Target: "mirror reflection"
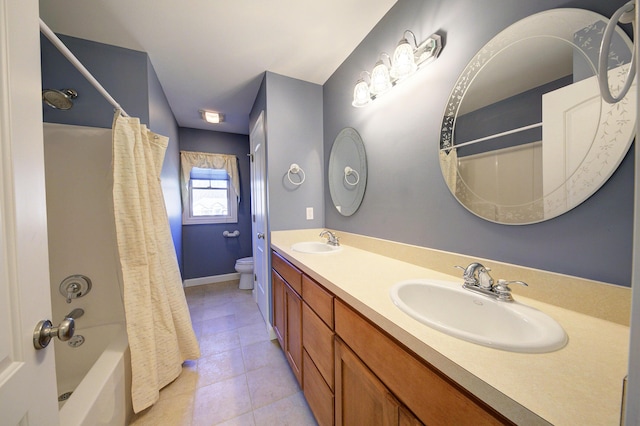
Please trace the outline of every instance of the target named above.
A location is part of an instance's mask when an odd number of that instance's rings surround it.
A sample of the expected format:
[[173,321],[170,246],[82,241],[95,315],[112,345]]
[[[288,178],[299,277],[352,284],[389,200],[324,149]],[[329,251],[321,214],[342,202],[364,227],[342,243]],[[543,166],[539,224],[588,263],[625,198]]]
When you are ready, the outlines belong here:
[[[445,111],[440,144],[440,161],[445,181],[458,201],[474,214],[491,221],[508,224],[526,224],[551,219],[575,207],[599,189],[620,164],[632,141],[635,123],[635,96],[632,90],[620,104],[610,106],[600,96],[596,72],[600,42],[607,19],[595,13],[578,9],[556,9],[533,15],[520,21],[503,31],[480,50],[465,69],[455,85]],[[609,63],[610,85],[614,94],[622,85],[631,60],[631,41],[618,26],[612,45]]]
[[330,154],[328,172],[329,189],[333,203],[339,213],[345,216],[351,216],[356,212],[362,201],[366,187],[367,171],[366,155],[363,142],[357,131],[352,128],[343,128],[335,139]]

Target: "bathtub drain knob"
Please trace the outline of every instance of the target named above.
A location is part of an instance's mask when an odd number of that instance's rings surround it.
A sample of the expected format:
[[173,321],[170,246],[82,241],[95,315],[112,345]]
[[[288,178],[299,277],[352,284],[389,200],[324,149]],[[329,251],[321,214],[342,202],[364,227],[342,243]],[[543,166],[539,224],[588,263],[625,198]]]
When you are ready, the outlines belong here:
[[62,341],[66,341],[73,337],[75,326],[74,320],[70,318],[66,318],[55,328],[49,320],[44,320],[39,322],[34,330],[33,340],[34,346],[37,350],[44,349],[50,342],[52,337],[57,337]]

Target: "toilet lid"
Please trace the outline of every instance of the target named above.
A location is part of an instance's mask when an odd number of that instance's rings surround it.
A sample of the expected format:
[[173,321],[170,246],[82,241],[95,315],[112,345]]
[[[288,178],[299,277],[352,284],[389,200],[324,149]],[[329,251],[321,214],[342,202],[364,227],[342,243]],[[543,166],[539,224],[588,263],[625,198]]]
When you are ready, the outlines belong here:
[[236,263],[240,264],[244,264],[253,263],[253,257],[244,257],[246,258],[242,258],[238,259]]

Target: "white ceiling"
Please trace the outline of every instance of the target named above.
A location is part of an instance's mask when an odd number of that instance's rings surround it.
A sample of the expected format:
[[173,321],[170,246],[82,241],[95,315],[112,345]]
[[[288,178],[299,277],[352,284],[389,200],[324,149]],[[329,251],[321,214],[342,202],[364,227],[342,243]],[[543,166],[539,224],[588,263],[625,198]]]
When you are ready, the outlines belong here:
[[[258,91],[262,73],[267,71],[322,85],[394,4],[397,0],[170,0],[40,0],[40,16],[54,32],[84,39],[146,52],[150,58],[179,126],[245,134],[249,132],[248,116]],[[219,125],[205,123],[198,112],[202,109],[218,111],[225,115],[227,121]]]

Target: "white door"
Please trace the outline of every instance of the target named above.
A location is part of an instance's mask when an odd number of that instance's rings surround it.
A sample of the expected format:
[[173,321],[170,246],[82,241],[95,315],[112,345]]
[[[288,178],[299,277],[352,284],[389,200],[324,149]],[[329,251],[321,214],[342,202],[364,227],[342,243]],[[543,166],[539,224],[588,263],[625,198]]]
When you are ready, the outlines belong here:
[[[610,111],[627,108],[624,102],[618,105],[609,105],[601,100],[600,91],[596,75],[543,95],[542,117],[543,131],[542,157],[543,189],[545,200],[545,217],[552,217],[579,204],[592,194],[594,185],[611,175],[617,168],[619,164],[615,159],[624,157],[635,131],[631,115],[619,112],[614,115]],[[609,79],[613,86],[622,86],[628,64],[609,71]],[[625,100],[630,106],[636,102],[636,84],[635,81]],[[614,116],[628,116],[626,121],[615,122]],[[613,134],[617,143],[610,143]],[[601,120],[593,120],[594,115]]]
[[266,197],[266,154],[264,126],[264,111],[262,111],[250,134],[250,141],[252,157],[251,177],[252,199],[252,223],[253,237],[252,237],[255,279],[254,286],[254,297],[271,334],[273,334],[270,320],[269,305],[269,252]]
[[37,352],[33,345],[33,331],[39,320],[50,319],[51,309],[48,263],[41,101],[38,0],[15,1],[0,0],[0,65],[0,324],[0,395],[0,423],[8,425],[58,425],[58,418],[53,345]]

